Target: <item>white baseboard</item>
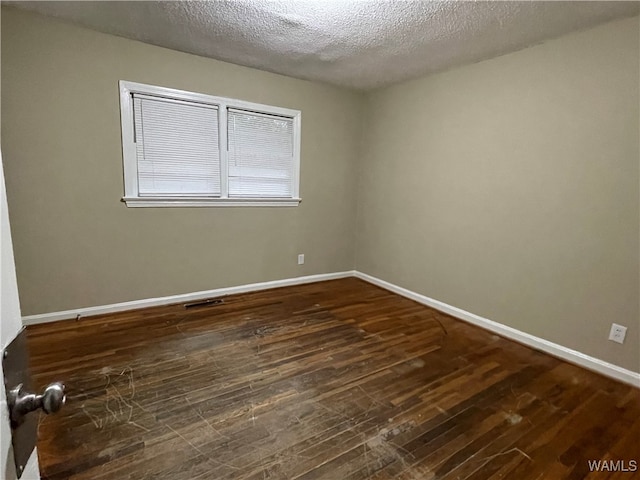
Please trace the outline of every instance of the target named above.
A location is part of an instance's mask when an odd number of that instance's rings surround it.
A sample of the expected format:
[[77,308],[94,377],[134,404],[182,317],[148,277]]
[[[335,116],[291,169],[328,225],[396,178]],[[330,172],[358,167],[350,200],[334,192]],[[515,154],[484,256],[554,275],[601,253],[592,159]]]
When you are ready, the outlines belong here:
[[209,298],[241,293],[349,277],[358,278],[472,324],[551,355],[636,387],[640,387],[640,373],[629,370],[549,341],[482,317],[361,272],[353,270],[340,272],[312,275],[243,285],[177,295],[132,301],[100,306],[81,308],[71,310],[26,316],[22,317],[23,325],[33,325],[86,316],[105,314],[142,308],[201,300]]
[[53,322],[61,320],[72,319],[82,316],[89,316],[105,314],[150,307],[202,300],[209,298],[268,289],[342,278],[355,276],[355,271],[338,272],[297,277],[243,285],[169,296],[131,301],[99,306],[81,308],[42,314],[23,316],[22,321],[23,325],[30,325]]
[[356,271],[354,276],[397,294],[433,308],[457,318],[485,329],[507,338],[593,371],[636,387],[640,387],[640,373],[632,371],[549,341],[482,317],[450,305],[417,293],[364,273]]

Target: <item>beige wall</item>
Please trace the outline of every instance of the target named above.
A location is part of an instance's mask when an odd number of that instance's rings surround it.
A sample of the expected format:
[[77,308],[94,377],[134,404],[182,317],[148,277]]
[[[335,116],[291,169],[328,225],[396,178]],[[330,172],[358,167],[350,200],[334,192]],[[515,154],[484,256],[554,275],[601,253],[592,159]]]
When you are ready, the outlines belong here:
[[[2,138],[11,221],[23,314],[28,315],[189,292],[304,275],[353,269],[356,157],[359,144],[362,96],[339,89],[250,69],[82,29],[42,17],[9,9],[2,9]],[[170,87],[302,110],[301,183],[302,204],[296,208],[176,208],[130,209],[120,202],[123,192],[118,86],[120,79]],[[306,253],[306,265],[297,266],[297,253]]]
[[[519,52],[374,92],[368,97],[360,179],[356,255],[356,269],[468,311],[639,372],[639,292],[639,20],[635,17],[551,41]],[[629,328],[624,346],[606,341],[612,320]]]
[[[2,9],[2,143],[23,313],[28,315],[309,274],[357,269],[471,312],[636,371],[640,370],[639,191],[639,18],[616,22],[508,55],[364,95],[180,53],[85,30],[26,13]],[[303,113],[301,192],[304,200],[299,208],[127,209],[119,200],[123,194],[117,80],[125,79],[300,109]],[[627,342],[621,346],[605,340],[612,320],[629,327]],[[296,253],[306,253],[306,266],[296,266]]]

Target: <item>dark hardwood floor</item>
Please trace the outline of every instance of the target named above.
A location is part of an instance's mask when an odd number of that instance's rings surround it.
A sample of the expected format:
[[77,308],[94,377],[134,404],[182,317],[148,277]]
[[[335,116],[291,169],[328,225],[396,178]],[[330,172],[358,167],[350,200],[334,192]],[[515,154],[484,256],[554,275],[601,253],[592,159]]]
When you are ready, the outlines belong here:
[[66,382],[69,401],[60,414],[40,417],[38,450],[43,479],[174,479],[319,479],[342,480],[371,479],[626,479],[639,478],[638,472],[589,473],[588,460],[640,461],[640,391],[613,381],[499,337],[354,278],[225,297],[223,305],[189,309],[176,305],[28,327],[34,382],[39,389],[54,379]]

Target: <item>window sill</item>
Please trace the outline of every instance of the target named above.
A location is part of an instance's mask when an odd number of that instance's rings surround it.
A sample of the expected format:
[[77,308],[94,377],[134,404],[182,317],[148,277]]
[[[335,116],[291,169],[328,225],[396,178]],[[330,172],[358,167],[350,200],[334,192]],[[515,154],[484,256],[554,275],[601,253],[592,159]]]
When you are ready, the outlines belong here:
[[157,197],[123,197],[122,200],[128,207],[140,208],[141,207],[240,207],[285,207],[298,206],[301,201],[299,198],[293,199],[280,199],[276,198],[272,199],[242,198],[211,198],[193,197],[189,198]]

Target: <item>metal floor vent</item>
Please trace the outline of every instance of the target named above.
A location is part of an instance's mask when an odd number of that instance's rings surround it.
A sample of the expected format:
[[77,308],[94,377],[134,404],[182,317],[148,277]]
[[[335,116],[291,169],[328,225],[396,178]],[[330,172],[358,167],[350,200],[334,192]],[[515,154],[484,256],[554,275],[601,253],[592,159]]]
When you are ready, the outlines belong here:
[[207,299],[195,302],[188,303],[184,304],[184,308],[186,308],[186,309],[199,307],[219,305],[224,303],[224,300],[220,298],[210,298],[212,299]]

